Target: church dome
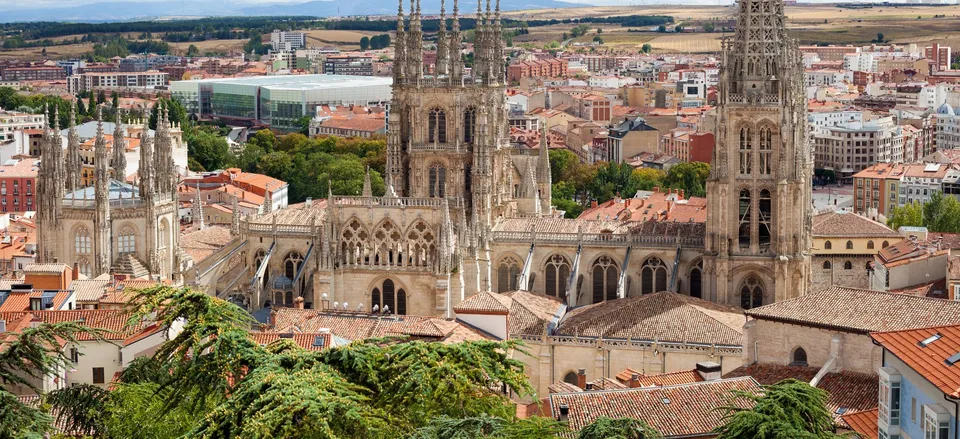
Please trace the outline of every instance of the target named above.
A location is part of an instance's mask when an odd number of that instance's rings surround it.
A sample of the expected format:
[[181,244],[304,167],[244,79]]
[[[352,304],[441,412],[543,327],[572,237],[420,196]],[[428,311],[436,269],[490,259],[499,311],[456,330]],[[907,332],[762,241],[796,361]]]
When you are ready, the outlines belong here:
[[944,103],[938,108],[937,113],[937,114],[944,115],[951,115],[951,116],[956,114],[953,108],[950,104],[946,103]]

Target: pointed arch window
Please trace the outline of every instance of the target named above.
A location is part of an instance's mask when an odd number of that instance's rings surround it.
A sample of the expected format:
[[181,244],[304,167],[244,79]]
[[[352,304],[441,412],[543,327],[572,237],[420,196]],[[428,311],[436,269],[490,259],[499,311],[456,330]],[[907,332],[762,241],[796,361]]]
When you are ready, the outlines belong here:
[[702,298],[702,284],[703,266],[703,262],[701,259],[693,268],[690,273],[690,297]]
[[561,255],[552,255],[548,261],[545,268],[546,284],[546,294],[555,297],[561,297],[566,291],[566,283],[570,275],[570,263],[568,259]]
[[[296,275],[300,270],[300,269],[303,264],[303,257],[299,253],[295,251],[291,251],[285,259],[284,264],[284,272],[285,276],[291,280],[291,281],[295,279]],[[303,280],[301,277],[301,281]]]
[[667,271],[666,266],[661,259],[655,257],[651,257],[644,262],[641,268],[641,294],[649,294],[667,290]]
[[475,138],[476,116],[476,109],[473,107],[468,107],[464,113],[463,118],[463,141],[466,143],[473,143]]
[[381,293],[379,287],[374,287],[371,293],[371,304],[370,309],[372,313],[375,310],[379,311],[381,304]]
[[429,122],[429,127],[428,143],[446,143],[446,120],[445,111],[439,108],[435,108],[430,111],[428,120]]
[[740,129],[739,140],[739,160],[740,174],[745,175],[752,175],[753,149],[753,142],[751,130],[749,127],[744,127]]
[[807,367],[808,363],[807,362],[807,354],[803,348],[798,347],[793,353],[791,360],[790,366],[796,366]]
[[92,268],[90,263],[88,259],[84,257],[77,259],[77,262],[80,273],[88,277],[92,277]]
[[746,189],[741,189],[739,196],[739,225],[738,234],[739,246],[742,250],[749,249],[751,242],[752,205],[752,201],[750,191]]
[[769,191],[765,189],[761,190],[758,204],[759,220],[758,237],[760,249],[762,251],[769,249],[771,241],[772,204],[771,195]]
[[118,253],[122,255],[123,254],[136,253],[136,236],[134,230],[129,226],[124,226],[120,231],[117,241]]
[[497,277],[498,275],[497,292],[500,293],[505,293],[510,291],[514,291],[518,289],[518,283],[521,266],[520,262],[516,257],[508,256],[502,260],[498,266]]
[[91,253],[92,244],[91,237],[89,231],[86,227],[81,227],[77,229],[75,236],[75,253],[79,255],[87,255]]
[[388,307],[391,312],[396,312],[395,291],[395,286],[393,281],[389,279],[383,281],[382,288],[382,301],[383,307]]
[[406,294],[405,290],[401,288],[397,291],[396,298],[396,315],[407,315]]
[[751,275],[745,279],[740,289],[741,301],[741,307],[744,309],[749,309],[761,306],[763,305],[763,287],[761,282],[758,277],[754,275]]
[[441,164],[434,164],[429,169],[429,191],[428,189],[429,197],[434,198],[438,197],[441,198],[445,197],[446,170]]
[[593,281],[593,303],[598,303],[607,300],[612,300],[617,298],[617,289],[619,277],[619,270],[615,262],[608,256],[605,255],[600,257],[594,262],[592,271]]
[[772,131],[768,126],[759,131],[759,171],[761,175],[770,175],[772,172],[772,166],[771,162],[772,158]]

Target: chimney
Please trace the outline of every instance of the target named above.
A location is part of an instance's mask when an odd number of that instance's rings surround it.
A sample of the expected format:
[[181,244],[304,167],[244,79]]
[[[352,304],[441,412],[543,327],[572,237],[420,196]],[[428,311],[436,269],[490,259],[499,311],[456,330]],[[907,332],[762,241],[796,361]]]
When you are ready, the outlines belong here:
[[4,320],[0,320],[0,334],[4,333],[6,330],[6,321]]
[[635,373],[632,373],[628,382],[628,387],[631,388],[635,388],[640,387],[639,378],[639,374]]
[[659,188],[658,186],[653,188],[653,192],[658,193],[656,192],[660,192],[660,186]]
[[277,312],[275,309],[271,309],[269,317],[269,324],[272,329],[276,329],[277,316]]
[[718,363],[712,362],[697,362],[696,365],[696,371],[704,381],[712,381],[721,379],[721,367]]
[[586,389],[587,386],[586,381],[585,369],[580,369],[578,370],[577,379],[577,386],[581,388],[582,389]]
[[294,307],[297,309],[304,309],[304,301],[303,297],[298,297],[294,299]]
[[72,280],[77,280],[79,277],[79,266],[78,262],[74,262],[72,270]]
[[678,194],[678,198],[679,200],[683,200],[685,195],[685,193],[684,189],[679,189]]
[[564,422],[568,420],[569,412],[569,406],[566,404],[560,404],[559,409],[559,415],[557,419],[561,422]]
[[591,200],[591,208],[597,208],[598,206],[598,201],[596,199],[592,199],[594,200]]

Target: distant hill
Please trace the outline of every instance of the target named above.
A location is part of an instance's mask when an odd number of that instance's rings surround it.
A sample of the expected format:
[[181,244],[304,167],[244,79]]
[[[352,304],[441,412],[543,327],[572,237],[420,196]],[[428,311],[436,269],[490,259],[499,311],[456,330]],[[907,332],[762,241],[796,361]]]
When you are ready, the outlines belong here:
[[[162,2],[134,2],[128,1],[100,2],[76,6],[52,8],[48,7],[5,9],[0,9],[0,22],[41,21],[102,22],[148,19],[179,18],[210,16],[312,16],[323,17],[353,15],[373,15],[396,14],[397,2],[388,0],[356,1],[337,0],[255,5],[239,5],[230,0],[173,0]],[[501,0],[501,9],[505,11],[541,8],[553,8],[585,6],[577,3],[552,0]],[[440,12],[440,0],[430,0],[421,3],[424,14]],[[460,3],[461,14],[468,14],[476,11],[476,0]],[[446,4],[447,14],[452,13],[452,0]],[[408,0],[404,9],[409,10]]]

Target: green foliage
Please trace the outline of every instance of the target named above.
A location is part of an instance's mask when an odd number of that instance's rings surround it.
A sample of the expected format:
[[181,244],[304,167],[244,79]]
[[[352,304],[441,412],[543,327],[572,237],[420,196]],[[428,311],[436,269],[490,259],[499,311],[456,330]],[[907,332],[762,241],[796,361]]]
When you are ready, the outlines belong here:
[[897,206],[892,209],[891,214],[887,221],[888,226],[896,230],[903,226],[914,226],[919,227],[924,225],[924,206],[918,201],[901,206]]
[[925,227],[932,232],[955,233],[960,233],[960,202],[954,196],[945,196],[937,190],[931,196],[929,201],[921,204],[918,200],[900,207],[894,207],[887,221],[887,225],[894,229],[905,226]]
[[477,439],[486,438],[509,439],[526,439],[530,438],[545,439],[559,438],[568,431],[564,424],[548,418],[534,417],[516,420],[512,422],[501,418],[481,414],[480,416],[464,418],[454,418],[443,416],[433,419],[425,426],[418,429],[409,439]]
[[310,116],[303,116],[298,119],[296,124],[299,129],[299,133],[305,136],[309,136],[309,132],[310,124],[311,120],[312,120]]
[[674,29],[675,32],[678,33],[682,33],[684,29],[681,25],[677,25]]
[[668,187],[678,189],[684,189],[686,196],[706,197],[705,189],[706,185],[706,181],[709,176],[710,170],[710,165],[702,162],[684,162],[671,167],[666,176],[664,182]]
[[577,437],[579,439],[656,439],[663,437],[658,431],[641,420],[630,418],[617,418],[599,417],[590,424],[581,429]]
[[593,41],[598,43],[602,45],[603,43],[603,38],[598,35],[593,37]]
[[273,47],[269,44],[263,44],[262,39],[262,35],[259,33],[253,33],[248,42],[244,44],[243,49],[245,53],[251,53],[259,55],[264,55]]
[[186,55],[188,57],[196,57],[200,55],[200,54],[199,50],[197,46],[193,44],[191,44],[188,48]]
[[711,33],[715,31],[715,24],[712,22],[708,22],[703,24],[702,28],[704,32],[706,32]]
[[101,414],[104,410],[104,402],[109,392],[97,386],[86,384],[80,384],[56,390],[44,395],[44,401],[56,410],[52,411],[57,415],[58,425],[62,426],[63,430],[75,432],[81,435],[92,435],[99,431],[104,431]]
[[650,53],[652,49],[652,47],[650,44],[646,43],[642,45],[641,50],[644,53]]
[[570,32],[571,38],[576,38],[585,35],[589,30],[591,26],[584,24],[580,24],[573,28]]
[[205,414],[201,411],[194,412],[189,409],[197,395],[189,394],[187,399],[172,407],[167,407],[167,400],[173,392],[154,382],[124,383],[116,385],[105,400],[102,418],[104,437],[113,438],[173,439],[181,437],[192,429]]
[[[791,378],[770,386],[765,386],[763,394],[759,396],[748,392],[736,391],[731,395],[731,404],[719,409],[724,411],[725,424],[716,429],[718,439],[734,439],[747,438],[770,439],[837,439],[842,436],[835,435],[832,416],[826,406],[827,392]],[[748,409],[741,408],[744,401],[753,402],[753,408]]]
[[224,169],[229,160],[229,147],[225,137],[219,134],[206,129],[193,129],[187,131],[184,136],[188,146],[188,152],[190,159],[195,161],[196,164],[200,165],[199,169],[208,170]]
[[667,31],[667,27],[665,25],[661,25],[657,27],[657,32],[664,33],[668,32]]
[[359,42],[360,48],[361,51],[365,51],[369,49],[370,45],[370,41],[369,37],[365,36],[361,38]]
[[885,41],[884,38],[884,34],[880,32],[878,32],[875,40],[873,41],[878,43],[882,43]]

